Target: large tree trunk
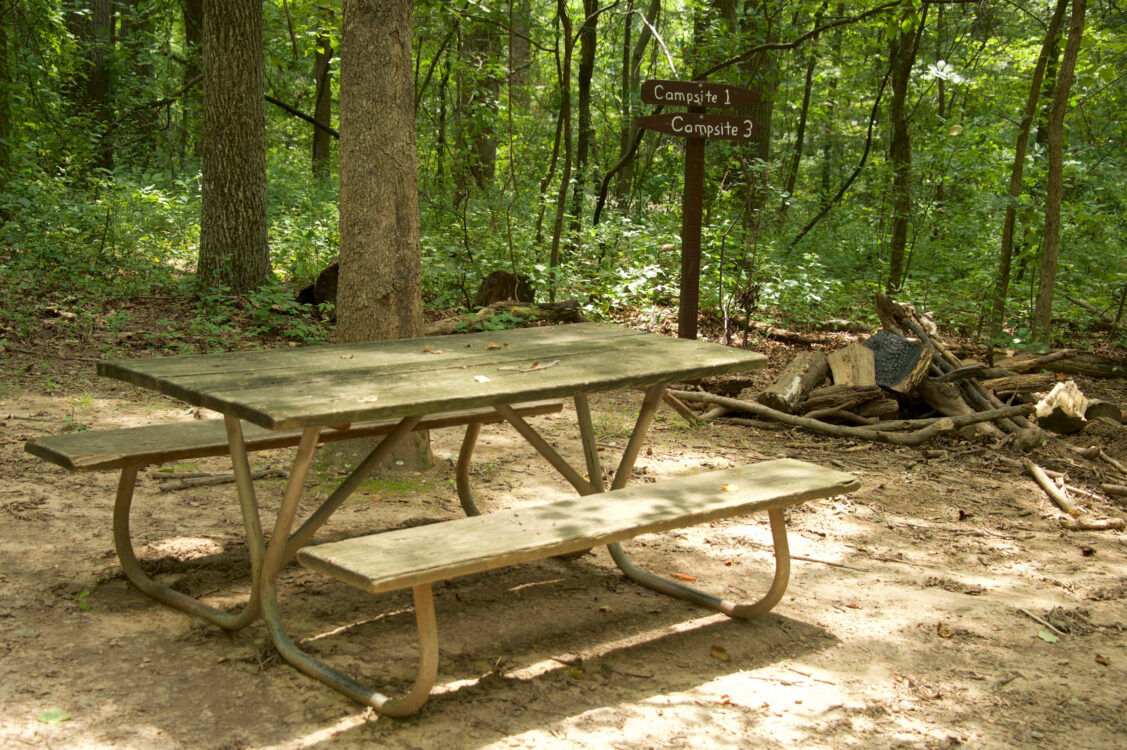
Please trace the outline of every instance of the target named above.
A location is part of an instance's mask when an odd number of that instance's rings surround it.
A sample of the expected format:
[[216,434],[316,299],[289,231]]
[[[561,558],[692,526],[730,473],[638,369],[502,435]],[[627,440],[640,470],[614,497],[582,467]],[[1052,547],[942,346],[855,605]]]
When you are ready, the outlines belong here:
[[267,213],[263,31],[262,4],[253,0],[204,0],[203,68],[204,86],[204,129],[203,142],[201,230],[197,279],[202,286],[226,285],[234,293],[244,293],[262,284],[270,273],[267,228]]
[[1045,69],[1069,0],[1058,0],[1056,9],[1050,23],[1031,81],[1025,109],[1019,128],[1009,186],[1009,200],[1006,207],[1002,231],[998,271],[993,293],[993,302],[990,320],[990,333],[993,338],[1001,335],[1009,288],[1017,210],[1017,201],[1020,196],[1029,135],[1031,131]]
[[552,275],[549,290],[549,302],[556,302],[557,271],[561,261],[560,246],[566,209],[566,200],[571,177],[573,152],[571,122],[571,86],[570,81],[571,61],[573,48],[571,43],[572,25],[565,0],[557,0],[557,18],[560,24],[563,47],[562,60],[557,49],[557,75],[561,101],[558,124],[558,131],[563,147],[561,156],[563,166],[557,196],[549,263]]
[[1034,317],[1034,336],[1037,341],[1048,344],[1051,333],[1051,316],[1059,248],[1060,214],[1063,192],[1063,160],[1064,120],[1083,31],[1087,0],[1073,0],[1069,34],[1054,91],[1047,132],[1048,175],[1046,193],[1045,223],[1042,242],[1041,270]]
[[[340,256],[336,340],[340,343],[418,337],[423,331],[420,232],[411,51],[413,10],[411,0],[345,0],[343,7],[340,85]],[[417,468],[429,462],[429,444],[425,433],[412,433],[389,460],[406,468]],[[353,455],[363,449],[352,445]]]

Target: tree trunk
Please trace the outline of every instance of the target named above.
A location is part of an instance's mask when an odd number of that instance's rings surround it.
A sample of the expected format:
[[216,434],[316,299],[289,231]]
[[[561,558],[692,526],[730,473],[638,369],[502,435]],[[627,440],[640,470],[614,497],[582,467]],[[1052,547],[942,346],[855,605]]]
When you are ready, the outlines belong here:
[[[185,34],[185,61],[182,82],[185,86],[202,75],[201,58],[203,31],[203,0],[180,0]],[[202,87],[194,87],[185,92],[182,101],[181,131],[179,149],[181,162],[185,157],[191,142],[193,155],[200,156],[202,147],[201,131]]]
[[577,74],[577,138],[575,156],[574,183],[571,216],[571,227],[573,232],[578,232],[586,189],[587,167],[593,132],[591,121],[591,85],[595,64],[597,45],[598,0],[583,0],[585,18],[579,34],[580,46],[579,64]]
[[[326,125],[330,125],[332,116],[330,66],[334,52],[328,32],[323,31],[317,36],[315,59],[315,100],[314,119]],[[314,176],[320,178],[328,174],[331,145],[330,134],[314,125],[312,145],[312,171]],[[323,10],[325,23],[332,23],[332,9]]]
[[559,127],[563,148],[561,156],[563,165],[557,197],[549,262],[552,275],[549,284],[549,302],[555,302],[557,289],[557,270],[560,264],[560,246],[566,209],[566,199],[571,178],[573,149],[571,122],[571,93],[570,76],[572,52],[571,36],[572,32],[572,23],[568,13],[566,0],[557,0],[557,16],[561,29],[561,36],[564,47],[562,60],[557,56],[557,73],[561,99],[559,118]]
[[488,185],[494,177],[497,143],[494,119],[501,80],[491,72],[499,44],[498,29],[494,24],[474,21],[463,41],[460,52],[461,60],[458,79],[458,101],[456,117],[457,150],[463,161],[454,172],[457,192],[455,203],[461,203],[471,185],[480,190]]
[[[805,74],[803,96],[796,132],[794,148],[790,163],[785,178],[783,188],[783,196],[780,206],[780,219],[784,217],[790,206],[796,184],[803,153],[807,120],[813,84],[813,76],[818,58],[817,49],[817,38],[811,41],[816,46],[810,51]],[[821,24],[827,3],[823,1],[814,16],[813,26],[816,30]]]
[[531,66],[532,62],[530,32],[532,11],[530,0],[513,0],[510,4],[510,19],[509,42],[511,94],[511,109],[514,105],[521,111],[527,111],[531,102]]
[[[0,192],[5,191],[11,165],[9,141],[11,134],[11,111],[8,91],[12,83],[8,57],[8,22],[7,15],[3,13],[0,17]],[[6,220],[6,214],[0,210],[0,220]]]
[[907,96],[912,69],[926,18],[920,18],[918,23],[899,33],[891,48],[892,65],[891,70],[892,96],[890,107],[892,130],[890,148],[890,159],[893,172],[892,189],[892,224],[889,269],[886,291],[891,295],[898,294],[903,284],[904,265],[911,214],[912,171],[911,144],[907,112]]
[[1047,62],[1056,39],[1068,0],[1057,0],[1057,6],[1049,26],[1031,81],[1025,109],[1019,128],[1009,186],[1009,200],[1006,207],[1002,231],[998,271],[993,294],[993,303],[990,321],[990,334],[993,339],[1001,335],[1008,293],[1013,251],[1013,243],[1017,212],[1017,202],[1020,196],[1029,135],[1036,112],[1038,99]]
[[1047,131],[1048,175],[1046,193],[1046,212],[1042,246],[1040,278],[1036,301],[1033,331],[1034,339],[1048,345],[1051,335],[1051,317],[1059,250],[1060,212],[1063,194],[1063,162],[1064,120],[1083,31],[1086,0],[1073,0],[1069,32],[1053,97]]
[[[640,89],[642,61],[649,43],[653,37],[652,27],[656,28],[661,11],[661,0],[651,0],[644,18],[638,21],[638,33],[636,41],[631,42],[634,13],[627,16],[625,20],[622,87],[622,118],[620,138],[621,154],[626,155],[630,152],[633,130],[634,109],[632,93]],[[633,180],[634,162],[632,158],[626,161],[616,175],[615,194],[620,207],[626,205]]]
[[[340,343],[417,337],[422,333],[421,254],[411,50],[413,4],[408,0],[345,0],[343,7],[340,85],[340,263],[336,339]],[[425,433],[412,433],[392,455],[389,465],[417,468],[429,464],[429,443]],[[350,452],[362,450],[353,445]]]
[[244,293],[262,284],[270,273],[267,218],[263,28],[262,4],[253,0],[204,0],[203,58],[204,96],[204,129],[202,149],[201,231],[197,280],[203,287],[227,286],[235,293]]

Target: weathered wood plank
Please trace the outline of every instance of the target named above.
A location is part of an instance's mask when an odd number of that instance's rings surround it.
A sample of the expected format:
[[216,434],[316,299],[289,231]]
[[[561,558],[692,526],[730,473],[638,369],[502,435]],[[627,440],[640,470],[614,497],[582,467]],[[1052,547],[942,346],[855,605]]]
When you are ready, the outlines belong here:
[[443,350],[445,359],[451,367],[464,363],[450,361],[464,357],[471,360],[485,352],[485,347],[492,343],[520,347],[534,347],[546,344],[563,345],[606,338],[617,339],[646,335],[641,332],[614,326],[590,323],[562,326],[467,334],[456,337],[434,336],[389,341],[337,344],[289,349],[248,351],[143,359],[111,360],[98,363],[98,374],[123,380],[142,387],[156,389],[159,380],[208,375],[238,374],[250,372],[267,373],[271,371],[339,369],[348,364],[361,368],[373,366],[401,367],[420,358],[424,348]]
[[565,501],[393,531],[306,548],[298,553],[298,560],[307,567],[339,579],[368,592],[377,593],[489,570],[629,539],[642,534],[677,528],[853,491],[861,485],[855,476],[791,459],[780,459],[753,465],[685,477]]
[[[204,457],[227,455],[229,450],[224,423],[221,419],[64,434],[33,439],[25,444],[25,451],[75,472],[117,469],[132,465],[145,466]],[[493,423],[503,421],[498,413],[490,408],[436,414],[422,419],[416,429],[424,430],[478,423]],[[297,446],[301,431],[275,432],[250,424],[243,427],[248,452]],[[321,443],[389,434],[398,420],[385,421],[356,424],[345,430],[326,429],[321,432]],[[563,406],[559,400],[513,405],[519,415],[528,416],[560,412]]]
[[[440,339],[444,354],[423,353],[424,339],[280,352],[246,352],[223,360],[212,370],[209,357],[178,358],[195,360],[167,365],[165,360],[108,363],[98,371],[149,387],[192,404],[230,414],[274,430],[347,422],[357,422],[553,398],[610,389],[643,386],[761,367],[767,362],[763,355],[713,344],[675,339],[593,323]],[[558,364],[531,372],[517,372],[516,368],[526,369],[558,360]],[[501,343],[501,349],[485,350],[489,342]],[[469,340],[471,347],[458,346]]]

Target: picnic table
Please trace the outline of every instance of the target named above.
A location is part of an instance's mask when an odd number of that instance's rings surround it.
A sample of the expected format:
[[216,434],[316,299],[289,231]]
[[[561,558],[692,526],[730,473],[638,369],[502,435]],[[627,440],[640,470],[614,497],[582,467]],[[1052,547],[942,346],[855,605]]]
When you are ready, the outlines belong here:
[[[176,434],[162,434],[168,448],[126,448],[130,435],[100,441],[96,436],[61,435],[28,442],[27,450],[72,469],[122,467],[114,526],[118,553],[133,582],[153,597],[231,630],[263,618],[274,646],[294,667],[384,714],[403,715],[416,711],[426,699],[437,675],[438,640],[431,585],[435,581],[605,545],[626,576],[644,585],[738,617],[754,617],[772,608],[785,591],[790,568],[783,508],[801,501],[848,492],[859,484],[852,475],[786,459],[632,488],[626,486],[668,384],[761,367],[767,362],[759,353],[597,324],[576,325],[280,350],[100,362],[97,372],[223,414],[224,451],[231,457],[249,552],[252,584],[249,600],[241,612],[222,612],[186,595],[160,586],[140,572],[129,538],[128,513],[138,464],[160,462],[176,454]],[[372,593],[408,588],[413,590],[420,643],[420,667],[414,686],[401,697],[384,696],[300,650],[287,633],[279,604],[278,580],[281,569],[296,557],[299,563]],[[457,467],[458,491],[467,517],[308,547],[315,532],[406,435],[420,426],[466,425]],[[641,570],[630,561],[619,542],[638,535],[758,510],[769,512],[777,567],[768,593],[758,602],[740,605]],[[509,422],[577,492],[580,498],[481,515],[470,492],[468,468],[481,424],[492,419]],[[382,439],[317,510],[297,525],[298,506],[317,445],[326,440],[355,434],[379,434]],[[620,388],[642,391],[638,417],[607,489],[587,396]],[[268,544],[263,533],[247,451],[296,444],[296,453]],[[584,459],[583,471],[573,466],[525,419],[563,397],[573,400]]]

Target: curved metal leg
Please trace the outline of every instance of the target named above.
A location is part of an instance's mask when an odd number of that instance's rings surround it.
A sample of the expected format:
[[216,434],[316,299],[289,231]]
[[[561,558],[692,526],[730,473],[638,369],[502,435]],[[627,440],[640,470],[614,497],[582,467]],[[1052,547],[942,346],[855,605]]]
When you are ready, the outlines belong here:
[[757,617],[767,613],[780,601],[786,590],[789,581],[790,563],[789,547],[786,534],[784,509],[780,508],[768,509],[772,533],[776,566],[773,581],[766,594],[758,602],[742,604],[731,602],[645,571],[633,564],[618,543],[607,546],[615,562],[628,578],[651,589],[707,607],[734,618],[745,619]]
[[[228,613],[210,606],[192,597],[172,589],[153,580],[142,568],[136,557],[132,543],[130,527],[130,514],[138,466],[130,466],[122,469],[115,501],[113,520],[114,543],[118,558],[129,581],[143,593],[162,603],[192,615],[200,617],[226,630],[239,630],[257,619],[260,609],[260,603],[257,587],[252,587],[251,599],[239,613]],[[252,577],[257,574],[261,559],[261,533],[258,534],[258,546],[248,538],[252,561]],[[257,510],[253,515],[257,526]]]
[[467,516],[475,516],[482,514],[477,506],[471,490],[469,474],[469,466],[481,428],[481,423],[474,422],[467,425],[466,431],[459,454],[456,466],[456,488],[462,506]]
[[331,667],[300,650],[286,633],[277,608],[275,582],[264,584],[264,619],[275,646],[284,659],[300,671],[338,691],[357,702],[371,707],[381,714],[398,717],[410,715],[418,710],[428,698],[436,679],[439,653],[436,620],[430,583],[413,587],[420,652],[418,672],[413,686],[401,696],[390,697],[366,687],[347,675]]
[[[430,583],[420,584],[413,589],[420,646],[420,667],[413,687],[401,697],[389,697],[365,687],[348,676],[301,651],[285,631],[277,599],[277,577],[291,553],[293,541],[289,533],[296,515],[306,476],[311,464],[318,439],[317,428],[309,428],[303,435],[264,559],[260,582],[263,617],[273,643],[283,658],[300,671],[385,715],[402,716],[414,713],[426,701],[437,675],[438,653],[438,637]],[[374,451],[373,455],[385,453],[396,440],[411,429],[417,418],[405,418],[393,433],[386,437]]]

